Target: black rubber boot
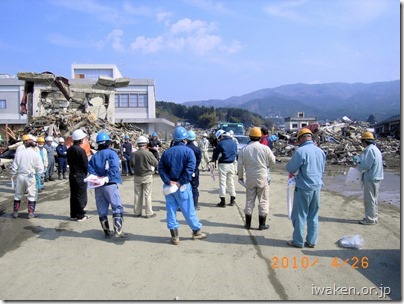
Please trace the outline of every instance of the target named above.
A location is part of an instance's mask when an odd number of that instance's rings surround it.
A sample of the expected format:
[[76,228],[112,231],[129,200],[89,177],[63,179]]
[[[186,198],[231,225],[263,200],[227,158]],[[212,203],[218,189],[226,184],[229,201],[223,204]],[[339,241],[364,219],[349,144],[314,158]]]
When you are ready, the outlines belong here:
[[218,207],[226,208],[224,207],[226,207],[225,198],[226,197],[220,197],[221,202],[216,205]]
[[28,218],[30,219],[36,217],[35,213],[36,201],[28,201]]
[[63,174],[63,179],[67,179],[66,175],[65,174],[64,172]]
[[233,205],[237,202],[235,202],[236,197],[232,196],[231,195],[231,199],[229,205],[230,206],[235,206]]
[[114,232],[110,230],[110,227],[109,222],[107,216],[104,216],[99,218],[101,225],[105,235],[105,238],[109,239],[110,238],[114,235]]
[[259,216],[259,225],[258,229],[260,230],[264,230],[269,229],[269,225],[266,225],[266,216]]
[[114,214],[113,217],[114,222],[114,226],[115,236],[119,238],[125,238],[126,236],[126,235],[123,231],[123,226],[122,228],[123,222],[123,214]]
[[18,218],[18,212],[20,208],[21,201],[19,200],[14,200],[13,209],[13,215],[12,213],[13,218]]
[[174,229],[170,229],[171,236],[171,240],[172,244],[177,245],[179,244],[179,238],[178,229],[176,228]]
[[200,208],[198,204],[199,202],[199,196],[194,196],[193,198],[194,202],[194,206],[195,210],[200,210]]
[[243,226],[247,229],[250,229],[251,227],[251,225],[252,215],[245,214],[245,226]]
[[62,176],[59,172],[58,177],[59,178],[57,179],[62,180]]

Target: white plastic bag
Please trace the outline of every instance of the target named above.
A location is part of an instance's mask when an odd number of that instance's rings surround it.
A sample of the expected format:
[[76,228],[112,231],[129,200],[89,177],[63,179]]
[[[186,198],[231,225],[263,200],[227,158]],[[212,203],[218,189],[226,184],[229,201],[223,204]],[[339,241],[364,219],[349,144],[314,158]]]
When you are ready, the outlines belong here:
[[361,177],[362,179],[362,172],[360,171],[356,168],[350,167],[352,168],[349,168],[346,179],[345,184],[352,188],[356,189],[360,189],[362,184]]
[[178,190],[178,186],[175,184],[169,186],[165,185],[163,187],[163,192],[164,196],[166,196],[170,194],[174,193]]
[[288,219],[291,219],[291,215],[293,206],[293,193],[295,186],[296,182],[295,181],[295,177],[293,176],[288,179],[287,194],[287,201],[286,199],[288,214]]
[[210,164],[209,162],[210,173],[212,180],[215,181],[215,165],[212,161]]
[[347,236],[343,236],[339,241],[340,246],[342,247],[358,249],[359,250],[364,245],[364,241],[362,237],[361,236],[357,234],[358,235]]
[[107,177],[99,177],[95,175],[91,174],[86,178],[85,177],[84,182],[87,182],[87,188],[89,189],[93,189],[104,185],[104,184],[109,182],[109,178]]

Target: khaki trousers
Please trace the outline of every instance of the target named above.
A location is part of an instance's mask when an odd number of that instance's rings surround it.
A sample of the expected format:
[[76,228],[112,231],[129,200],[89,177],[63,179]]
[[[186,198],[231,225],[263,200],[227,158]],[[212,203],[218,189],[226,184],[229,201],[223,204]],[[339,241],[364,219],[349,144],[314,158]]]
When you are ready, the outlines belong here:
[[269,186],[265,186],[264,188],[256,187],[250,188],[246,188],[246,205],[244,211],[245,214],[252,215],[254,207],[255,207],[255,201],[257,197],[258,199],[258,208],[259,216],[267,216],[267,215],[269,211]]
[[145,208],[145,215],[148,216],[153,215],[152,204],[152,200],[151,196],[153,181],[153,175],[146,175],[144,176],[134,176],[134,215],[142,215],[142,209],[144,204]]

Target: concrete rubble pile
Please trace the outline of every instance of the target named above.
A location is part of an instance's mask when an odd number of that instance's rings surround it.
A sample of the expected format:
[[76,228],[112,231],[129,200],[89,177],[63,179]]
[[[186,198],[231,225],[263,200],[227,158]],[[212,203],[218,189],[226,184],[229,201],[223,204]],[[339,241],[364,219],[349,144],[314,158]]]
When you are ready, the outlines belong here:
[[[366,131],[366,127],[350,125],[344,135],[344,128],[338,127],[335,125],[320,127],[314,134],[314,138],[320,148],[323,149],[326,154],[328,164],[340,165],[355,166],[354,156],[362,154],[363,148],[360,139],[362,132]],[[376,144],[382,152],[385,167],[389,167],[391,168],[400,166],[400,140],[388,138],[378,138]],[[273,150],[276,157],[291,157],[294,151],[297,147],[294,144],[297,132],[289,134],[283,133],[278,133],[279,139],[274,143]]]

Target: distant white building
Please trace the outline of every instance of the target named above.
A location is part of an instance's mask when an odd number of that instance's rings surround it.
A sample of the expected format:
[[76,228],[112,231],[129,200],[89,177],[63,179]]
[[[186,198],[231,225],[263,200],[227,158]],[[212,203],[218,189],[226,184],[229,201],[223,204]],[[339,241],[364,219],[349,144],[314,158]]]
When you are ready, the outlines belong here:
[[311,118],[305,117],[305,116],[304,112],[297,112],[296,117],[285,117],[284,122],[286,132],[287,131],[292,131],[297,130],[308,125],[317,121],[317,118]]

